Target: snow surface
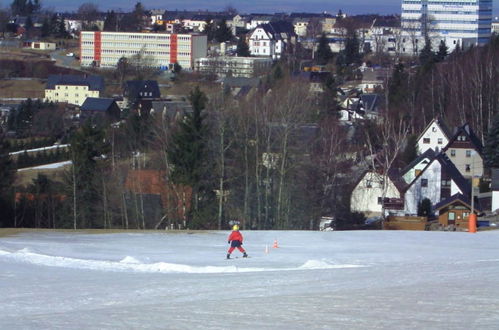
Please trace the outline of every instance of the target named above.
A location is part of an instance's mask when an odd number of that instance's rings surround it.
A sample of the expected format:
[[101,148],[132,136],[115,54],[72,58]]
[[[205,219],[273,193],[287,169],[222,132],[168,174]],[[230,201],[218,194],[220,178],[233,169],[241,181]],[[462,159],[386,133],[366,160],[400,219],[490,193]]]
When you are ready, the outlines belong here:
[[[160,232],[97,234],[42,231],[0,238],[0,329],[499,329],[499,231],[480,232],[476,234],[444,232],[371,231],[300,232],[296,231],[242,231],[245,238],[244,246],[251,258],[243,259],[237,250],[232,254],[240,258],[225,260],[228,232],[202,232],[186,233]],[[271,248],[276,238],[279,245],[278,249]]]
[[61,162],[46,164],[34,167],[24,168],[16,170],[19,172],[36,169],[54,169],[59,168],[72,164],[72,161],[64,161],[62,162]]
[[69,144],[57,144],[59,145],[55,145],[44,147],[32,149],[26,149],[19,151],[9,153],[9,155],[16,155],[21,154],[25,152],[30,153],[35,152],[44,151],[61,148],[65,148],[69,147]]

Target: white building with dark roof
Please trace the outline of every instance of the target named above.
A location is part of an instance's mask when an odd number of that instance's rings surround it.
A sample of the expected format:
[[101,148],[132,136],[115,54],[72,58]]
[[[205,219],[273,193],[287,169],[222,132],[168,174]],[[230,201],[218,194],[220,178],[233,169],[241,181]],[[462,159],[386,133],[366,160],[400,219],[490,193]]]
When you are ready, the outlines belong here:
[[52,102],[62,102],[81,106],[87,97],[99,97],[104,90],[104,82],[103,78],[99,76],[77,75],[50,75],[47,80],[45,91],[45,101]]
[[286,50],[287,46],[291,43],[295,43],[296,39],[296,34],[294,30],[294,26],[291,23],[283,21],[273,22],[260,25],[250,32],[249,45],[250,52],[252,56],[270,57],[273,59],[279,59]]

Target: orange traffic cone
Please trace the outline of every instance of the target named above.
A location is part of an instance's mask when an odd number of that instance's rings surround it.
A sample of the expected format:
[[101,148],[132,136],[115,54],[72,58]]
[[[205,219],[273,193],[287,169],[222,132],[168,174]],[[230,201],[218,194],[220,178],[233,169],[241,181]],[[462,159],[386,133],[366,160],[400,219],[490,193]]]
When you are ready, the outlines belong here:
[[279,248],[278,243],[276,238],[273,245],[273,248],[278,248],[278,246]]

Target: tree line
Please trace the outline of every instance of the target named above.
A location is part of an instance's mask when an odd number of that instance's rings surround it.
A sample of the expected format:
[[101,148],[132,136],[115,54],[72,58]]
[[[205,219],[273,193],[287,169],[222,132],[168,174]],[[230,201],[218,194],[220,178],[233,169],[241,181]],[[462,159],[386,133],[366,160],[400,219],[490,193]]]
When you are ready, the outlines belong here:
[[[45,178],[37,178],[13,204],[10,171],[2,171],[1,184],[5,204],[11,207],[2,218],[2,226],[54,226],[58,228],[122,228],[126,229],[169,228],[213,229],[224,228],[230,220],[239,219],[246,229],[316,229],[321,216],[335,216],[341,228],[359,228],[363,220],[363,215],[350,212],[350,192],[362,172],[369,168],[382,168],[386,174],[391,169],[401,168],[414,159],[416,152],[413,134],[418,134],[433,117],[442,116],[451,126],[468,120],[485,142],[489,164],[497,164],[497,113],[497,70],[494,66],[499,51],[496,38],[488,46],[460,51],[446,55],[443,60],[433,60],[428,64],[411,67],[405,62],[397,63],[381,97],[387,102],[379,120],[360,120],[344,126],[338,119],[338,74],[324,83],[322,96],[310,92],[310,84],[294,77],[286,59],[274,67],[271,72],[247,98],[234,98],[229,89],[208,92],[202,88],[194,88],[188,97],[193,110],[173,117],[169,113],[137,111],[132,110],[122,123],[111,127],[93,126],[88,122],[71,133],[69,158],[74,165],[65,171],[63,182],[55,182]],[[12,162],[5,154],[5,142],[0,152],[3,169],[13,168]],[[154,191],[154,181],[162,188]]]

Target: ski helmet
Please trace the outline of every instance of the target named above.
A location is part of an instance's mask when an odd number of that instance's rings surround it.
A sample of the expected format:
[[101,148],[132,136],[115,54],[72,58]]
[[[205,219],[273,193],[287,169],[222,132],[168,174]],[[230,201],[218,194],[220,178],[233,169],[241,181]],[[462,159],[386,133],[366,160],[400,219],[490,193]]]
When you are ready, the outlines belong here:
[[232,231],[238,231],[239,230],[239,226],[238,225],[234,225],[232,229],[234,230]]

